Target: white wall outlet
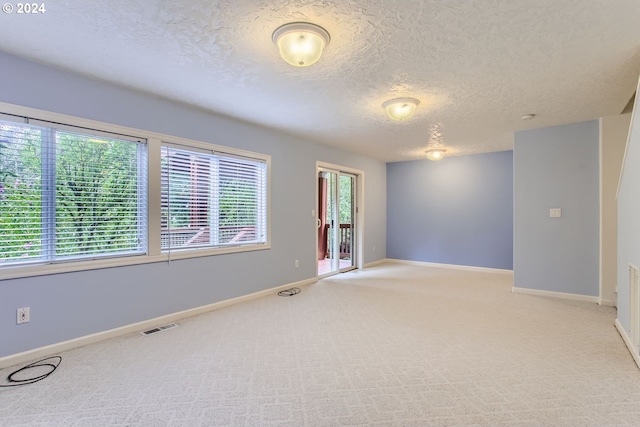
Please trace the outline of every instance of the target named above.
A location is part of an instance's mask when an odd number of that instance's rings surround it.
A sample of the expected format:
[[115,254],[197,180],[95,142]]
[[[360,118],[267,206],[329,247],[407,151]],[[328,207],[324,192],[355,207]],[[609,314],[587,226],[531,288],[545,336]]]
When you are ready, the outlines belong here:
[[26,323],[30,321],[30,309],[29,307],[25,307],[23,308],[18,308],[17,311],[17,324],[19,324]]
[[311,217],[314,218],[315,218],[316,215],[315,210],[316,209],[312,209],[311,213]]
[[554,218],[560,218],[562,215],[561,208],[550,208],[549,213],[549,217]]
[[295,260],[295,264],[294,262],[295,268],[299,268],[299,260]]

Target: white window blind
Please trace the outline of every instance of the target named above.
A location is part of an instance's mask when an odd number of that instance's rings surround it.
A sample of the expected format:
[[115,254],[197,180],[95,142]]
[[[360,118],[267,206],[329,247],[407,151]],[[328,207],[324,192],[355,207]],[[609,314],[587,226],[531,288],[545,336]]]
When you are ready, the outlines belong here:
[[135,141],[123,136],[42,122],[38,125],[0,120],[0,266],[34,262],[50,262],[147,253],[147,177],[146,147],[144,141]]
[[162,250],[178,250],[229,246],[234,245],[259,245],[267,242],[267,198],[266,165],[265,160],[239,157],[221,153],[204,152],[196,149],[178,148],[163,145],[161,155],[162,172],[161,176],[162,196],[161,231]]

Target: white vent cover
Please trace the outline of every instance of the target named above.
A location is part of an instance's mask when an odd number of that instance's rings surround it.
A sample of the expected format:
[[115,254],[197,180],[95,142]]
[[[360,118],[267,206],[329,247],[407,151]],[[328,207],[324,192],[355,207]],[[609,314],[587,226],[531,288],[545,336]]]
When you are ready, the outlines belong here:
[[166,325],[157,327],[146,331],[141,332],[142,335],[148,335],[152,334],[176,327],[179,325],[175,323],[171,323]]

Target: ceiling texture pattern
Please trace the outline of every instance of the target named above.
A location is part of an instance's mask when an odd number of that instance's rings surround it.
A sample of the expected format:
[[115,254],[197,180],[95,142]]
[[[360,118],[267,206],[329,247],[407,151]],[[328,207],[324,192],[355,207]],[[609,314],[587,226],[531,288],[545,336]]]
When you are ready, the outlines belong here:
[[[1,14],[0,19],[0,47],[2,51],[235,118],[248,121],[389,162],[426,158],[424,152],[433,138],[444,145],[449,156],[513,149],[513,131],[589,120],[621,112],[633,94],[640,71],[640,0],[365,0],[315,1],[301,0],[112,0],[106,1],[60,0],[46,3],[46,13],[37,15]],[[284,23],[304,20],[324,27],[332,37],[319,62],[309,68],[296,68],[284,63],[271,39],[273,31]],[[413,118],[394,123],[386,115],[381,103],[394,97],[415,97],[421,101]],[[536,118],[526,122],[519,119],[524,114],[537,113]]]

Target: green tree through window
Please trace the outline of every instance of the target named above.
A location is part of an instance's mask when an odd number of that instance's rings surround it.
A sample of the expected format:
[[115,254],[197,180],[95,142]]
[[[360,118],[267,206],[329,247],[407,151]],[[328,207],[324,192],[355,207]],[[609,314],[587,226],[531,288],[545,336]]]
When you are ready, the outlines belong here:
[[58,259],[105,255],[117,253],[140,253],[145,250],[146,238],[141,238],[146,227],[146,215],[140,210],[146,203],[145,175],[143,165],[144,147],[141,143],[51,128],[0,122],[0,167],[1,173],[0,202],[0,263],[30,261],[54,261]]

